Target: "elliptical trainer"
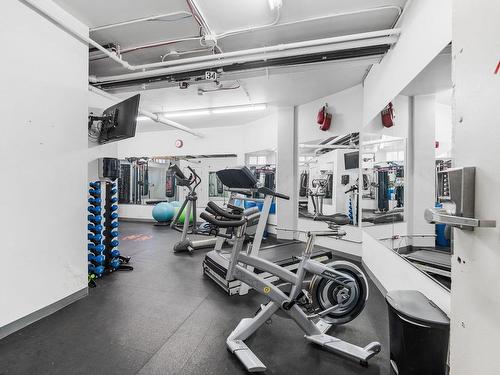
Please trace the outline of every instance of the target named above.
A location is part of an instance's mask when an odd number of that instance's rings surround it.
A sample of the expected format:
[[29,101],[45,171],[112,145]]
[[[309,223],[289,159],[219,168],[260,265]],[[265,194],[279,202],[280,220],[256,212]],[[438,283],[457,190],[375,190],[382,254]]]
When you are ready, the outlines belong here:
[[[183,252],[187,251],[191,252],[198,249],[215,246],[216,240],[215,238],[210,238],[195,240],[190,239],[188,235],[198,234],[207,235],[206,233],[198,229],[197,220],[196,204],[198,199],[196,189],[201,184],[201,179],[194,169],[189,166],[190,176],[186,177],[185,175],[177,165],[173,164],[168,168],[175,176],[177,186],[182,186],[188,188],[188,193],[183,203],[170,225],[171,228],[182,233],[181,240],[174,245],[174,252]],[[184,222],[181,230],[178,225],[178,224],[184,211]]]

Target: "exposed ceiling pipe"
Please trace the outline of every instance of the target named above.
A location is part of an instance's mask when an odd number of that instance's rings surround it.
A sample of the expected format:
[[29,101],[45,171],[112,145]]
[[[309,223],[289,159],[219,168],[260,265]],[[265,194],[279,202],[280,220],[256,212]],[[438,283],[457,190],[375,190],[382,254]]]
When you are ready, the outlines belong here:
[[[168,119],[163,116],[145,110],[139,107],[139,114],[143,116],[147,117],[156,122],[163,124],[181,131],[186,132],[197,137],[203,138],[202,134],[193,130],[190,128],[176,122]],[[117,102],[121,101],[121,99],[114,96],[104,91],[90,85],[89,85],[88,89],[92,92],[110,100]]]
[[[397,19],[399,19],[403,10],[398,6],[382,6],[367,9],[331,14],[328,15],[281,23],[277,24],[280,18],[279,9],[277,7],[277,15],[272,23],[266,25],[249,27],[217,34],[215,39],[221,39],[230,36],[238,35],[244,33],[257,31],[267,29],[274,29],[283,26],[319,21],[332,18],[382,11],[387,10],[397,10]],[[129,48],[120,49],[120,55],[127,53],[144,49],[157,47],[189,40],[201,40],[203,37],[192,37],[190,38],[185,38],[172,40],[164,42],[148,44]],[[109,57],[106,55],[99,55],[91,58],[91,61],[103,59]],[[137,20],[147,20],[166,15],[161,15]],[[102,29],[102,27],[91,29],[91,31]],[[188,12],[184,12],[191,16],[192,14]],[[117,25],[127,24],[126,23],[114,24]]]
[[355,41],[385,36],[396,35],[400,33],[401,29],[388,29],[382,30],[348,35],[290,43],[277,45],[223,53],[219,54],[195,57],[187,59],[154,63],[133,66],[133,70],[151,69],[171,66],[189,64],[195,62],[219,60],[230,57],[237,57],[261,53],[265,53],[288,50],[298,48],[308,47],[332,44],[350,41]]
[[199,23],[200,27],[204,28],[206,33],[211,34],[212,34],[212,32],[208,24],[196,4],[193,0],[186,0],[188,6],[193,16],[197,21]]
[[[204,61],[219,60],[223,58],[249,55],[259,53],[265,53],[297,48],[323,45],[328,44],[372,38],[383,36],[396,35],[400,33],[401,29],[390,29],[337,37],[320,39],[302,42],[283,44],[267,47],[256,48],[247,50],[231,52],[214,55],[195,57],[178,61],[168,61],[157,63],[137,65],[132,65],[126,61],[121,59],[117,54],[110,52],[104,48],[98,43],[74,28],[69,26],[57,16],[51,14],[44,9],[34,0],[22,0],[26,3],[30,5],[48,18],[73,35],[95,47],[128,70],[142,70],[184,64],[189,64],[196,61]],[[95,83],[99,81],[94,78]]]
[[[171,74],[196,70],[216,68],[231,64],[265,60],[276,58],[327,52],[387,44],[393,44],[398,40],[396,35],[400,30],[384,30],[392,36],[377,37],[334,43],[328,43],[325,41],[338,40],[351,40],[350,36],[339,37],[267,47],[258,48],[213,55],[188,58],[176,61],[166,61],[170,67],[148,71],[111,76],[97,77],[93,76],[89,77],[90,83],[118,82],[118,81],[149,77],[165,74]],[[383,33],[377,32],[377,35],[383,35]]]
[[107,29],[119,27],[133,24],[137,23],[157,20],[163,18],[167,18],[177,16],[185,16],[180,18],[175,20],[175,21],[183,19],[192,17],[192,14],[186,11],[179,11],[175,12],[146,17],[134,19],[117,23],[104,25],[92,28],[90,28],[89,32],[94,32]]
[[[187,41],[200,41],[202,37],[187,37],[185,38],[181,38],[164,41],[147,44],[145,45],[120,49],[120,56],[124,54],[144,49],[161,47],[163,46],[175,44]],[[90,61],[100,60],[109,56],[102,54],[98,55],[93,55],[90,59]]]
[[391,6],[384,6],[371,8],[352,11],[330,14],[322,16],[317,17],[313,17],[292,21],[278,23],[280,16],[280,8],[276,8],[277,10],[277,15],[274,22],[267,25],[245,28],[237,30],[225,32],[217,35],[216,36],[217,39],[221,39],[226,37],[231,36],[237,35],[242,33],[251,32],[267,29],[272,29],[279,28],[283,26],[288,26],[303,23],[319,21],[328,19],[333,18],[367,13],[384,11],[385,10],[396,10],[398,14],[397,15],[398,19],[402,12],[401,6]]
[[110,52],[99,44],[99,43],[93,40],[83,33],[70,26],[64,21],[57,16],[49,13],[44,8],[40,6],[36,0],[24,0],[20,1],[29,5],[50,20],[69,33],[81,40],[91,45],[106,55],[111,59],[121,65],[125,68],[129,70],[134,70],[131,65],[127,62],[123,60],[114,52]]
[[275,9],[275,15],[274,20],[270,23],[265,25],[255,26],[229,31],[219,34],[216,35],[215,38],[217,40],[231,36],[236,35],[243,33],[252,32],[267,29],[277,25],[280,20],[281,16],[281,8],[282,7],[278,6]]

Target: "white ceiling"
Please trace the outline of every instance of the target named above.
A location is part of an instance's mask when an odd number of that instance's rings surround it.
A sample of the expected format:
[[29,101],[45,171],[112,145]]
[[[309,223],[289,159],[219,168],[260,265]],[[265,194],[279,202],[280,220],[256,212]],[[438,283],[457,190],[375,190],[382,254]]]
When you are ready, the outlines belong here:
[[[320,0],[309,1],[299,0],[284,0],[278,25],[273,28],[241,34],[220,39],[219,45],[224,52],[298,41],[391,28],[398,15],[398,8],[405,6],[406,0],[360,0],[342,1]],[[119,22],[156,15],[189,10],[185,0],[148,0],[134,1],[112,0],[54,0],[60,5],[92,28]],[[116,43],[123,49],[182,38],[199,36],[199,28],[195,20],[181,15],[160,20],[143,22],[119,27],[91,32],[91,37],[103,44]],[[232,30],[265,25],[271,23],[276,15],[268,6],[268,0],[194,0],[212,32],[218,34]],[[142,49],[124,53],[123,57],[132,64],[157,62],[171,49],[178,51],[186,51],[201,47],[198,41],[188,41],[166,46]],[[92,75],[108,75],[125,73],[124,68],[107,59],[91,62]],[[292,22],[346,12],[365,10],[373,9],[369,12],[342,16],[290,25],[282,25]],[[380,7],[385,9],[373,10]]]
[[[173,120],[193,128],[200,128],[244,124],[269,115],[273,107],[303,104],[359,84],[362,77],[370,65],[366,63],[345,63],[333,62],[298,70],[293,68],[281,69],[277,72],[270,70],[269,75],[264,75],[238,80],[241,85],[240,89],[215,92],[201,96],[197,94],[198,85],[192,85],[188,89],[168,88],[133,92],[141,94],[141,105],[153,112],[172,111],[262,103],[268,103],[270,108],[268,111],[244,113],[177,118]],[[139,131],[151,131],[162,130],[166,126],[150,122],[140,122]],[[130,96],[132,92],[116,94],[123,99]],[[210,88],[210,85],[202,85],[199,87]]]
[[448,90],[452,88],[452,68],[451,47],[446,47],[443,51],[430,62],[409,84],[401,93],[402,94],[408,96],[432,94],[445,90]]
[[[342,90],[360,83],[374,60],[355,62],[336,62],[305,66],[254,71],[242,76],[227,74],[223,76],[224,85],[234,85],[236,78],[241,85],[240,89],[197,96],[197,86],[193,85],[185,91],[174,87],[141,91],[143,107],[151,111],[170,111],[256,103],[270,103],[270,107],[278,105],[294,105],[304,103]],[[284,0],[278,25],[268,29],[241,34],[220,39],[218,45],[225,52],[256,47],[391,28],[398,17],[398,10],[406,4],[408,0],[357,0],[343,1],[321,0],[308,1],[300,0]],[[91,28],[162,14],[177,12],[190,12],[186,0],[53,0]],[[102,44],[117,43],[122,50],[182,38],[200,36],[200,29],[194,18],[185,13],[176,16],[91,32],[90,36]],[[194,0],[211,31],[216,34],[249,27],[270,24],[276,15],[269,7],[267,0]],[[133,64],[157,62],[170,50],[183,51],[201,48],[198,40],[150,48],[143,48],[122,54],[124,59]],[[235,125],[255,120],[270,113],[272,107],[268,111],[203,118],[179,118],[175,120],[190,127],[197,128],[228,124]],[[91,75],[114,75],[128,72],[108,58],[90,62]],[[140,122],[138,131],[149,131],[165,129],[165,127],[151,122]],[[339,16],[313,21],[307,19],[353,11],[362,11],[356,14]],[[191,57],[197,54],[188,54],[167,59]],[[120,97],[131,96],[130,92],[116,93]]]

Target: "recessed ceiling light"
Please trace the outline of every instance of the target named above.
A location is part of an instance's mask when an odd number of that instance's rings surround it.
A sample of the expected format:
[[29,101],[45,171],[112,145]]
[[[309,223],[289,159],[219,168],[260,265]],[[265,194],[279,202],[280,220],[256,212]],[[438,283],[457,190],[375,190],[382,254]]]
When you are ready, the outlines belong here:
[[139,116],[135,119],[138,121],[143,121],[150,120],[150,118],[145,116]]

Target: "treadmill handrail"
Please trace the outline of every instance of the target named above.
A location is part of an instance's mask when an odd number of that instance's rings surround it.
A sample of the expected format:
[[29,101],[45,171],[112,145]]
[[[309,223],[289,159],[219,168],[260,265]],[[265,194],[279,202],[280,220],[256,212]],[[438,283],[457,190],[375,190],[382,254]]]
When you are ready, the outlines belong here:
[[259,187],[257,191],[262,194],[266,195],[270,195],[275,197],[278,198],[288,200],[290,199],[290,197],[284,194],[279,193],[269,188],[265,187]]

